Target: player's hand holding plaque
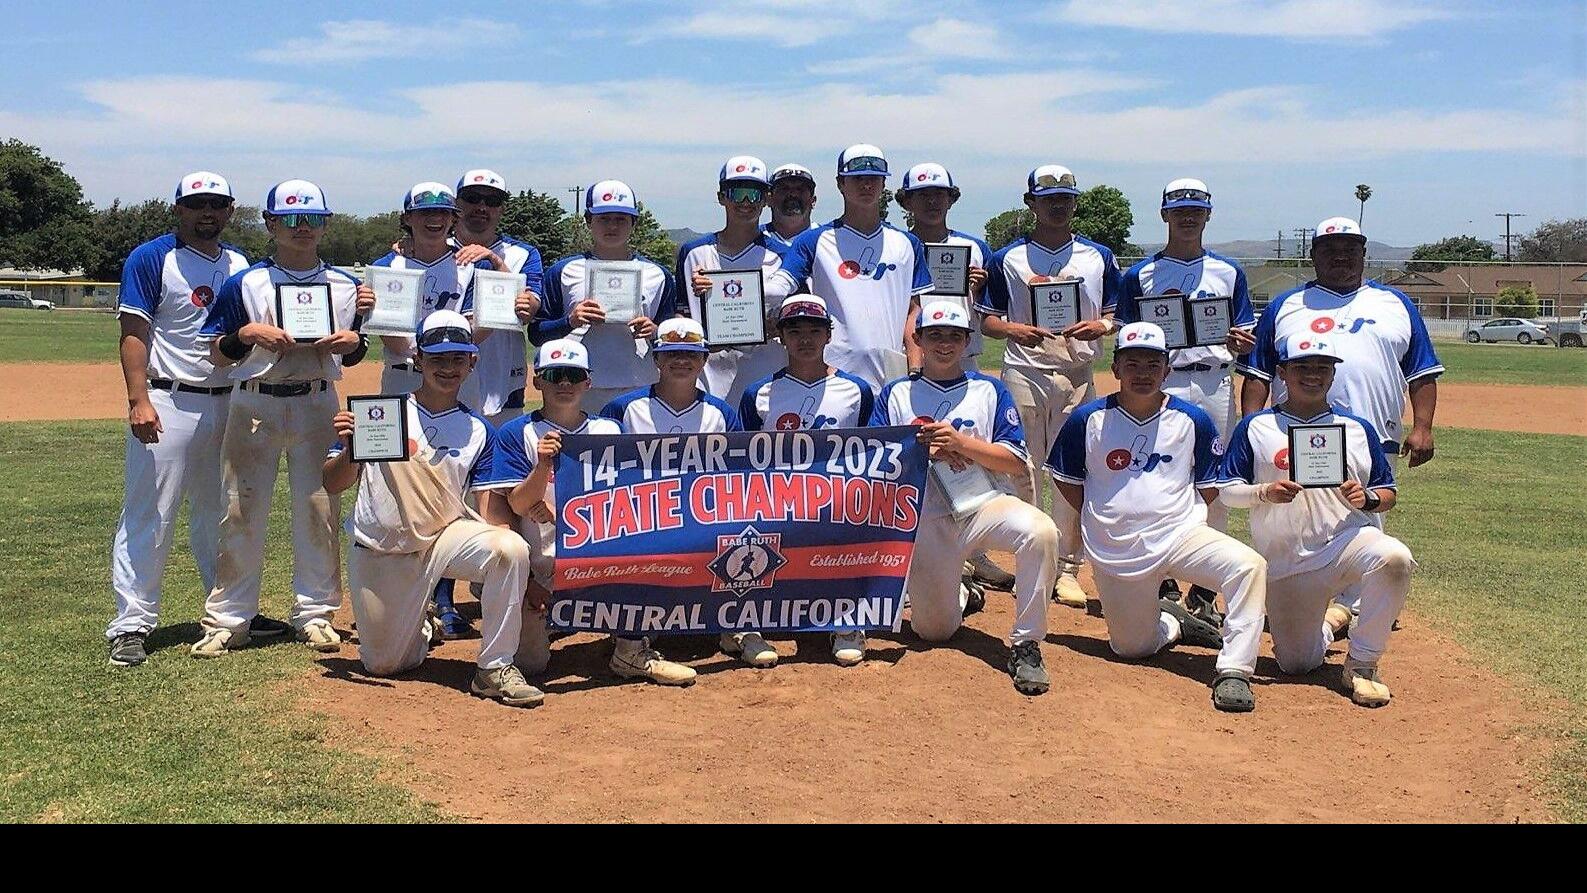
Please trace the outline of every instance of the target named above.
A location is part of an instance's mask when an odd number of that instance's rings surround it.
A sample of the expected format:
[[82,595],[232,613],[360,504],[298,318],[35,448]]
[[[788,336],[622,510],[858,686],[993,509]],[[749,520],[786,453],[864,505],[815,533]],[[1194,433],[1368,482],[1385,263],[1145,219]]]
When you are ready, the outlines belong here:
[[1194,337],[1192,346],[1225,346],[1233,321],[1232,298],[1228,297],[1190,298],[1186,301],[1187,311]]
[[336,330],[332,313],[330,285],[324,283],[306,283],[302,284],[277,284],[276,289],[276,314],[278,325],[298,343],[312,343],[331,336]]
[[1061,280],[1054,282],[1041,282],[1031,284],[1032,314],[1032,325],[1057,334],[1082,321],[1080,280]]
[[766,313],[764,301],[762,272],[759,268],[747,271],[705,271],[701,274],[711,282],[710,290],[702,300],[704,317],[701,321],[708,344],[713,348],[764,344],[767,340]]
[[1184,294],[1140,297],[1137,302],[1139,320],[1156,324],[1162,329],[1165,339],[1165,347],[1172,349],[1181,349],[1191,346],[1191,333],[1186,314],[1187,304]]
[[586,295],[601,305],[605,313],[605,322],[609,324],[616,323],[625,325],[635,319],[645,315],[643,311],[643,265],[634,261],[589,261],[586,270]]
[[970,246],[935,243],[925,245],[928,267],[933,283],[932,296],[939,296],[969,298]]
[[386,462],[405,461],[410,457],[408,432],[407,395],[381,395],[377,396],[354,396],[347,399],[348,410],[353,416],[353,434],[351,439],[349,459],[354,462]]
[[960,459],[939,458],[930,462],[929,472],[942,490],[953,516],[961,519],[972,514],[1000,493],[995,481],[988,469],[973,461]]
[[1345,429],[1343,424],[1325,424],[1321,425],[1292,425],[1289,429],[1289,464],[1290,480],[1308,488],[1335,488],[1341,486],[1347,478],[1347,460]]
[[478,269],[473,273],[473,309],[475,326],[481,328],[521,331],[523,326],[516,313],[516,299],[526,286],[526,277],[520,273],[507,273],[494,270]]
[[387,267],[371,266],[366,273],[368,284],[375,294],[375,305],[361,328],[365,334],[412,336],[417,328],[424,274],[422,270],[395,269]]

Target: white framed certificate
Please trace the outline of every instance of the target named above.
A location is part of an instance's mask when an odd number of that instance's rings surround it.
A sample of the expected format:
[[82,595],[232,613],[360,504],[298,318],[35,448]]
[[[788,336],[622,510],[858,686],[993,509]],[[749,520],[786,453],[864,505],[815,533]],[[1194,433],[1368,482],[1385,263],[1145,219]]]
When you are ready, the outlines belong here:
[[714,347],[737,347],[767,343],[767,333],[762,270],[757,268],[749,271],[702,271],[702,275],[711,282],[711,289],[702,299],[702,325],[708,346]]
[[475,328],[481,328],[520,331],[524,328],[517,316],[515,308],[517,297],[526,288],[526,277],[520,273],[510,273],[484,269],[476,269],[473,274],[473,311]]
[[1190,319],[1193,336],[1192,346],[1225,346],[1228,334],[1233,324],[1232,298],[1228,297],[1209,297],[1187,299],[1187,315]]
[[927,243],[925,247],[929,270],[933,284],[932,296],[938,296],[968,298],[970,294],[969,284],[970,246],[939,243]]
[[1165,337],[1165,346],[1170,349],[1180,349],[1190,346],[1190,333],[1186,313],[1186,301],[1183,295],[1141,297],[1137,301],[1139,321],[1156,324],[1162,329]]
[[1081,321],[1081,305],[1080,280],[1062,280],[1055,282],[1035,283],[1031,285],[1032,315],[1033,325],[1046,329],[1056,335],[1073,325]]
[[276,284],[276,317],[278,325],[296,341],[302,343],[312,343],[332,335],[335,329],[332,311],[330,286],[326,283],[306,283],[302,284]]
[[886,348],[881,348],[881,362],[884,381],[890,381],[906,377],[909,373],[908,358],[903,352]]
[[373,266],[366,269],[366,279],[375,296],[375,305],[363,323],[361,331],[367,334],[413,336],[417,330],[423,285],[424,271]]
[[644,315],[643,286],[643,265],[635,261],[593,261],[587,261],[585,280],[587,297],[599,303],[605,312],[605,322],[626,324]]
[[410,448],[407,411],[409,395],[351,396],[347,398],[347,408],[354,418],[354,427],[349,458],[354,462],[385,462],[406,461],[410,456]]
[[946,460],[938,459],[930,462],[930,472],[945,496],[951,512],[956,519],[962,519],[972,514],[1001,493],[989,470],[974,461],[967,461],[963,469],[956,469]]
[[1289,466],[1290,480],[1308,488],[1335,488],[1341,486],[1347,478],[1347,459],[1345,426],[1341,424],[1323,424],[1319,425],[1292,425],[1289,429]]

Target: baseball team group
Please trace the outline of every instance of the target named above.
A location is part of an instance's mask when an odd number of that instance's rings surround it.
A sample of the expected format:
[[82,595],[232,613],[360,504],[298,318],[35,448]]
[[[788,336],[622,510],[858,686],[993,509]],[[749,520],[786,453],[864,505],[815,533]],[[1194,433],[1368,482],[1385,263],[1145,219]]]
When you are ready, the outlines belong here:
[[[1364,278],[1366,239],[1354,219],[1323,219],[1310,249],[1316,279],[1271,300],[1257,318],[1240,265],[1203,247],[1213,196],[1201,180],[1173,179],[1160,195],[1167,245],[1124,271],[1108,248],[1072,231],[1080,187],[1069,168],[1046,163],[1029,172],[1022,196],[1035,228],[997,250],[947,223],[961,190],[942,164],[914,164],[895,185],[908,231],[882,220],[890,169],[882,149],[861,143],[837,156],[838,215],[813,224],[818,179],[808,168],[735,155],[718,172],[723,228],[682,246],[672,270],[635,253],[636,193],[621,180],[596,181],[582,195],[590,248],[544,267],[537,248],[497,232],[510,191],[491,169],[413,186],[402,198],[400,239],[373,266],[422,272],[421,306],[412,335],[380,334],[381,395],[407,394],[407,460],[353,461],[354,414],[340,405],[335,384],[371,347],[362,327],[379,300],[369,284],[320,260],[319,245],[333,219],[322,188],[300,178],[276,184],[261,207],[274,252],[256,264],[219,239],[235,208],[228,180],[206,170],[187,175],[175,189],[175,231],[141,245],[126,259],[120,298],[120,356],[129,402],[124,505],[110,553],[116,615],[106,631],[112,665],[144,663],[180,507],[188,501],[191,550],[208,595],[193,658],[217,658],[259,639],[290,636],[323,653],[341,649],[342,531],[359,658],[371,675],[413,669],[439,640],[480,636],[473,694],[521,707],[545,698],[529,680],[549,668],[556,543],[552,471],[564,436],[913,426],[939,476],[924,491],[905,590],[912,633],[929,642],[947,641],[995,588],[1014,596],[1008,671],[1018,692],[1039,695],[1051,685],[1042,655],[1050,603],[1087,608],[1077,571],[1087,561],[1113,652],[1139,660],[1180,643],[1217,650],[1210,698],[1220,711],[1254,710],[1251,682],[1265,626],[1282,673],[1316,671],[1334,640],[1349,637],[1340,683],[1355,703],[1375,708],[1391,701],[1379,664],[1410,589],[1414,558],[1383,526],[1397,500],[1396,463],[1429,461],[1440,365],[1416,306],[1401,292]],[[763,345],[713,349],[702,325],[715,271],[760,271],[768,339]],[[283,452],[291,501],[293,606],[286,622],[259,614],[268,517]],[[688,686],[696,670],[661,654],[665,638],[613,635],[609,668],[618,676]],[[1142,315],[1170,295],[1227,306],[1227,333],[1193,347]],[[525,277],[513,307],[523,332],[474,326],[474,273],[485,268]],[[329,294],[334,332],[313,342],[293,337],[278,317],[277,290],[312,284]],[[1290,465],[1294,429],[1337,432],[1338,479],[1308,486]],[[611,322],[587,275],[614,262],[639,271],[640,313]],[[968,296],[935,294],[927,251],[938,245],[969,250]],[[721,633],[720,649],[756,669],[776,666],[780,652],[758,629]],[[1063,282],[1078,295],[1078,322],[1042,326],[1032,290]],[[865,631],[836,628],[829,644],[839,666],[865,660]],[[940,480],[982,471],[991,488],[966,509]],[[1100,397],[1092,369],[1108,337],[1118,392]],[[478,631],[453,600],[456,581],[472,585],[481,609]],[[978,371],[985,338],[1006,342],[998,376]],[[1250,509],[1250,546],[1227,534],[1230,508]],[[351,510],[342,518],[340,493],[357,486]],[[988,556],[1012,553],[1012,573]]]

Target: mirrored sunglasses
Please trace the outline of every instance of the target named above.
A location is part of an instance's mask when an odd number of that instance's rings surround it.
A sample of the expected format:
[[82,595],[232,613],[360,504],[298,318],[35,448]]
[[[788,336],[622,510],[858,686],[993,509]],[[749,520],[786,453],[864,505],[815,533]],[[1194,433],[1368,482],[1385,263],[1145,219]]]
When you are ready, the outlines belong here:
[[306,225],[313,229],[318,229],[324,227],[330,215],[287,213],[288,214],[275,215],[274,219],[278,221],[286,228],[294,229],[301,225]]
[[472,204],[482,204],[492,208],[502,207],[508,198],[503,194],[492,190],[480,190],[460,193],[458,197],[460,201]]
[[177,204],[191,210],[209,210],[216,211],[225,209],[233,205],[233,199],[222,196],[209,195],[183,197]]
[[883,174],[887,173],[887,164],[885,159],[872,156],[863,156],[850,159],[843,164],[841,169],[841,173],[872,172]]
[[554,384],[568,383],[575,384],[588,380],[589,374],[586,370],[570,367],[553,367],[540,370],[537,374],[545,383]]
[[759,203],[765,199],[765,190],[759,186],[729,186],[723,190],[730,203]]
[[1211,197],[1209,192],[1192,189],[1181,189],[1164,193],[1164,201],[1174,201],[1189,200],[1206,201],[1210,202]]
[[435,191],[425,191],[412,196],[410,205],[415,208],[436,205],[450,204],[450,196],[444,193]]
[[443,327],[423,332],[418,339],[418,346],[423,347],[431,347],[442,343],[473,344],[472,334],[466,329],[454,327]]
[[704,344],[704,335],[699,332],[689,330],[673,329],[658,333],[658,342],[662,343],[677,344],[683,343],[694,344]]

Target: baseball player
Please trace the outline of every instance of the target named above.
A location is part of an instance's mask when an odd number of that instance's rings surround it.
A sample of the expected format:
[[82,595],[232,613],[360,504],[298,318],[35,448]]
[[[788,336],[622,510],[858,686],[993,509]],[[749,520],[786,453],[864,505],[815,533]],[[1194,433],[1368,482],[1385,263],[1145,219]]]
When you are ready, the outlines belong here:
[[[800,294],[784,299],[777,317],[777,333],[787,351],[787,364],[783,369],[749,385],[742,397],[739,414],[745,430],[780,431],[865,427],[874,416],[874,393],[862,379],[831,367],[824,356],[831,339],[832,323],[824,298]],[[759,632],[722,633],[720,644],[725,653],[736,654],[753,667],[774,667],[779,656]],[[835,661],[842,666],[852,666],[864,660],[865,635],[861,630],[835,633],[830,647]]]
[[[466,312],[471,310],[470,288],[476,261],[463,262],[451,240],[458,218],[458,212],[452,188],[438,182],[417,183],[404,195],[400,220],[406,239],[402,250],[394,250],[373,262],[373,266],[424,271],[420,313],[421,318],[438,309],[449,309]],[[412,337],[382,335],[385,363],[381,379],[381,394],[409,393],[418,386],[420,377],[411,365],[415,350]]]
[[[1029,173],[1024,201],[1037,219],[1033,233],[997,250],[989,266],[982,327],[988,336],[1007,340],[1001,378],[1013,396],[1030,440],[1032,463],[1030,478],[1019,484],[1018,495],[1040,508],[1045,498],[1035,462],[1049,454],[1068,415],[1095,395],[1092,364],[1098,353],[1097,340],[1118,328],[1112,316],[1119,291],[1120,273],[1111,250],[1072,231],[1072,222],[1080,191],[1074,174],[1064,166],[1041,165]],[[1051,513],[1060,535],[1062,563],[1053,597],[1062,604],[1085,609],[1087,598],[1076,577],[1081,555],[1079,524],[1067,501],[1051,495]],[[1032,284],[1067,279],[1080,279],[1082,321],[1058,333],[1033,325]]]
[[[539,346],[550,340],[574,336],[588,347],[592,382],[582,404],[586,412],[596,412],[617,397],[656,380],[656,367],[643,356],[646,343],[657,333],[657,321],[673,317],[676,311],[676,292],[672,274],[663,267],[636,254],[630,243],[639,214],[635,192],[622,181],[605,180],[593,184],[584,192],[585,220],[591,232],[592,250],[560,259],[545,274],[543,300],[538,316],[528,331],[531,342]],[[642,315],[627,323],[606,323],[603,307],[587,295],[585,271],[590,264],[601,261],[632,261],[642,266]]]
[[834,323],[833,339],[826,355],[834,365],[859,377],[874,388],[912,367],[919,350],[910,336],[920,296],[933,287],[921,241],[913,235],[882,222],[880,202],[888,172],[887,161],[879,148],[861,143],[844,150],[838,157],[837,185],[845,203],[840,218],[799,235],[783,257],[783,268],[768,281],[767,298],[777,302],[809,284],[808,290],[826,298]]
[[[1275,407],[1247,417],[1238,424],[1222,463],[1220,500],[1234,507],[1251,509],[1252,544],[1268,561],[1268,622],[1279,667],[1286,673],[1305,674],[1322,665],[1335,632],[1324,620],[1334,596],[1346,587],[1360,586],[1360,618],[1351,631],[1349,648],[1342,672],[1343,686],[1357,704],[1370,707],[1387,705],[1392,695],[1377,670],[1394,622],[1408,597],[1415,561],[1404,544],[1383,532],[1379,518],[1396,504],[1394,474],[1373,424],[1328,405],[1328,395],[1341,360],[1336,338],[1307,332],[1289,335],[1276,352],[1276,374],[1285,386],[1286,399]],[[1338,488],[1304,488],[1290,479],[1290,432],[1292,425],[1343,425],[1345,434],[1347,478]]]
[[499,489],[513,515],[514,525],[529,545],[532,576],[525,597],[522,633],[515,664],[532,676],[544,671],[549,661],[549,642],[546,613],[550,603],[556,544],[553,470],[563,434],[621,434],[621,426],[611,419],[588,416],[580,407],[590,381],[587,352],[581,341],[559,338],[540,346],[535,356],[533,386],[542,395],[542,408],[512,420],[497,431],[494,449],[496,469],[491,486]]
[[[1056,573],[1059,537],[1051,519],[1030,504],[1000,490],[966,515],[956,517],[943,490],[934,482],[929,485],[921,512],[907,584],[913,629],[927,641],[946,641],[962,625],[961,574],[963,563],[974,551],[995,548],[1014,552],[1016,565],[1014,594],[1016,603],[1008,668],[1016,690],[1029,696],[1044,693],[1050,685],[1039,646],[1047,631],[1047,606]],[[933,463],[960,469],[973,462],[995,475],[1020,477],[1028,471],[1024,437],[1011,395],[1001,382],[977,372],[963,372],[962,363],[972,329],[970,312],[956,301],[930,301],[923,308],[913,335],[922,350],[922,373],[888,383],[877,401],[873,425],[919,424],[919,439],[929,447]]]
[[[1255,666],[1262,630],[1267,566],[1257,551],[1206,525],[1208,503],[1216,498],[1219,473],[1215,426],[1202,409],[1161,391],[1168,372],[1168,353],[1161,327],[1137,321],[1119,329],[1112,369],[1121,386],[1117,394],[1085,404],[1070,415],[1047,462],[1061,495],[1080,516],[1084,547],[1093,564],[1095,584],[1114,653],[1126,658],[1146,658],[1179,641],[1220,650],[1211,694],[1218,710],[1246,713],[1256,706],[1248,680]],[[1166,574],[1224,593],[1229,608],[1221,631],[1172,600],[1159,597],[1159,582]]]
[[[652,356],[660,377],[656,384],[631,391],[605,405],[600,414],[619,423],[624,434],[719,433],[744,430],[737,414],[729,405],[698,388],[697,383],[709,354],[702,327],[693,319],[678,317],[665,320],[658,328]],[[615,637],[610,669],[624,678],[646,678],[664,685],[691,685],[697,675],[692,668],[663,659],[646,638]]]
[[[1144,296],[1183,294],[1193,297],[1231,297],[1234,322],[1224,345],[1173,349],[1170,354],[1170,372],[1162,390],[1202,409],[1213,421],[1221,442],[1227,444],[1238,416],[1230,368],[1236,355],[1247,355],[1254,344],[1250,331],[1256,321],[1243,269],[1232,260],[1206,250],[1201,240],[1212,213],[1211,193],[1202,181],[1187,178],[1172,180],[1163,190],[1160,215],[1168,227],[1168,245],[1151,257],[1142,260],[1125,272],[1115,317],[1122,324],[1141,320],[1137,301]],[[1193,585],[1188,595],[1188,606],[1214,624],[1220,623],[1213,592]],[[1228,507],[1219,500],[1208,506],[1208,523],[1214,530],[1227,531]],[[1164,597],[1180,598],[1175,580],[1164,581]]]
[[771,189],[770,196],[771,220],[761,228],[770,244],[780,252],[789,248],[796,237],[811,228],[811,216],[815,198],[816,181],[812,172],[797,164],[786,164],[772,171],[770,178]]
[[[299,639],[316,651],[337,651],[341,640],[330,620],[340,601],[338,500],[326,492],[319,473],[324,444],[331,442],[342,366],[360,361],[368,345],[354,329],[356,315],[373,309],[374,293],[348,273],[322,263],[317,253],[331,216],[322,189],[306,180],[288,180],[272,188],[265,199],[263,221],[276,247],[274,255],[225,281],[201,329],[216,368],[227,368],[235,386],[222,445],[223,477],[229,507],[219,526],[219,565],[215,583],[206,601],[202,637],[189,651],[196,658],[218,657],[249,643],[251,619],[258,613],[265,544],[272,495],[282,452],[286,453],[292,505],[294,606],[289,619]],[[306,284],[328,287],[335,333],[314,343],[298,343],[277,323],[278,292]]]
[[[727,160],[719,172],[718,202],[723,206],[726,219],[723,230],[705,235],[680,247],[675,278],[680,287],[689,286],[687,313],[696,320],[704,320],[702,303],[711,286],[701,271],[736,270],[762,270],[763,282],[780,268],[780,252],[759,229],[759,217],[764,207],[768,186],[764,161],[751,156],[736,156]],[[746,385],[783,367],[787,357],[782,345],[773,338],[762,345],[713,351],[707,362],[704,378],[707,391],[734,406],[741,399]]]
[[520,607],[530,570],[529,550],[520,536],[503,526],[508,520],[497,499],[481,498],[485,521],[463,503],[466,491],[484,492],[493,486],[492,431],[487,421],[458,402],[459,391],[478,357],[469,321],[455,311],[439,310],[428,315],[417,330],[415,359],[422,381],[408,402],[409,460],[355,465],[347,448],[356,425],[350,411],[335,415],[336,441],[322,467],[325,489],[338,493],[359,482],[359,491],[347,525],[354,544],[348,563],[351,597],[358,628],[360,661],[372,675],[391,675],[420,665],[429,650],[425,622],[429,594],[442,576],[481,583],[482,641],[470,692],[512,706],[536,706],[544,694],[528,683],[513,662],[520,636]]
[[[129,402],[123,510],[111,546],[111,582],[117,613],[106,630],[111,665],[134,666],[146,661],[146,636],[157,625],[162,581],[181,503],[188,498],[190,548],[206,591],[214,584],[219,520],[223,513],[220,449],[232,384],[211,362],[198,331],[217,291],[228,278],[249,265],[242,252],[218,239],[233,213],[234,199],[229,183],[220,175],[201,170],[184,176],[175,190],[176,231],[137,246],[124,263],[118,310],[121,330],[119,354]],[[279,636],[290,627],[271,620],[271,632]]]

